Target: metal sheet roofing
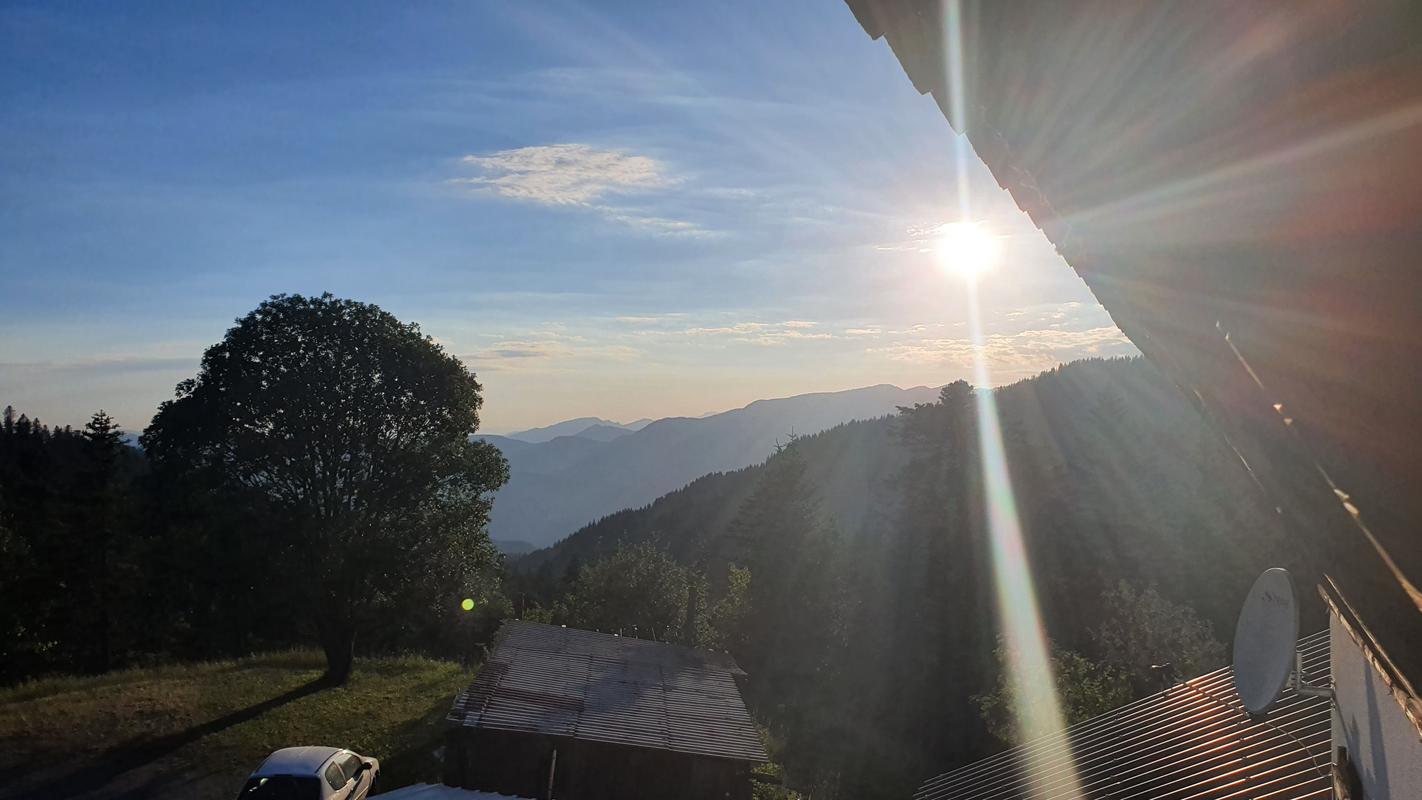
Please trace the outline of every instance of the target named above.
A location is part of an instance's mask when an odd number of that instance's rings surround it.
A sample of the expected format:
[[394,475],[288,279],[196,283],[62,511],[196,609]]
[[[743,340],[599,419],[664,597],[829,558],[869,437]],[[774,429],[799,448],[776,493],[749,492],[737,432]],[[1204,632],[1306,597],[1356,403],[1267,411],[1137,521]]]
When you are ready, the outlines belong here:
[[507,622],[496,649],[472,685],[457,698],[448,719],[467,727],[564,737],[728,759],[762,762],[767,760],[759,735],[744,705],[733,676],[744,674],[728,655],[679,646],[521,621]]
[[[1295,800],[1331,798],[1329,702],[1325,699],[1298,695],[1290,688],[1262,720],[1251,719],[1235,695],[1232,670],[1227,666],[1069,728],[1065,733],[1043,738],[926,781],[915,795],[915,800],[984,800],[1072,798],[1179,800],[1206,798],[1213,800]],[[1321,683],[1329,675],[1329,639],[1326,630],[1299,641],[1305,672]],[[1073,767],[1081,794],[1074,794],[1070,785]]]

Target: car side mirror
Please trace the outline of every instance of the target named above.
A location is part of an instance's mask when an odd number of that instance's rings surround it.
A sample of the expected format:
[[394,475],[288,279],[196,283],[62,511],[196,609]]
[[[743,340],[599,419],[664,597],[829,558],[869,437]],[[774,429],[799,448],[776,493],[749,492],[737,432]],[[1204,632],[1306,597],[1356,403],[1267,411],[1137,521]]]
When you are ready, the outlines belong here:
[[362,761],[356,772],[359,773],[365,771],[372,768],[373,764],[368,761]]

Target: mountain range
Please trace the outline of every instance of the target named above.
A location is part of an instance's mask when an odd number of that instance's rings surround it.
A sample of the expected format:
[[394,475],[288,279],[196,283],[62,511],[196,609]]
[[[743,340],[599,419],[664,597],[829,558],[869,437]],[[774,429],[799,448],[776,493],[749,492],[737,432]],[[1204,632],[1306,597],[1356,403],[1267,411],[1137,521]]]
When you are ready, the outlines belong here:
[[[727,614],[750,613],[726,642],[748,673],[746,700],[758,709],[785,709],[784,753],[812,753],[804,763],[831,763],[841,798],[906,797],[927,775],[988,755],[993,748],[978,697],[1001,687],[1001,670],[992,652],[1004,630],[1000,615],[1036,609],[1035,632],[1093,664],[1109,658],[1143,691],[1155,691],[1157,663],[1192,664],[1187,676],[1219,666],[1241,602],[1261,569],[1282,565],[1304,586],[1316,583],[1327,564],[1318,549],[1298,546],[1323,535],[1303,519],[1286,525],[1221,435],[1155,366],[1139,358],[1080,361],[992,391],[1002,441],[980,439],[980,398],[961,384],[894,416],[852,421],[811,436],[751,467],[708,474],[641,507],[622,509],[512,563],[517,589],[557,616],[589,607],[605,595],[588,594],[601,574],[608,598],[635,579],[635,566],[609,580],[599,562],[607,555],[658,551],[705,576],[711,608],[732,597],[732,585],[745,587]],[[1013,491],[986,493],[984,459],[1005,458]],[[1325,620],[1318,598],[1302,598],[1302,629],[1315,631]],[[829,656],[808,648],[811,634],[824,636]],[[994,526],[1006,507],[1020,527]]]
[[[1236,457],[1190,403],[1152,364],[1138,358],[1079,361],[994,391],[1027,537],[1052,555],[1038,563],[1050,579],[1045,593],[1050,615],[1074,616],[1073,609],[1090,607],[1071,597],[1084,584],[1061,580],[1059,567],[1071,562],[1106,587],[1119,575],[1160,587],[1165,594],[1189,603],[1224,632],[1250,582],[1264,566],[1284,564],[1309,575],[1313,564],[1279,544],[1277,525],[1238,468]],[[631,506],[586,525],[555,545],[523,556],[516,567],[523,572],[548,571],[557,576],[575,559],[585,565],[625,544],[652,539],[684,563],[707,561],[714,577],[719,565],[738,559],[729,529],[766,472],[765,462],[711,473],[639,507]],[[847,422],[799,440],[809,480],[817,487],[820,514],[843,534],[874,551],[886,545],[897,523],[901,499],[897,484],[914,454],[900,439],[898,416]],[[914,390],[919,403],[936,401],[937,390]]]
[[526,550],[528,545],[545,546],[600,518],[625,508],[641,506],[708,473],[739,469],[763,460],[793,436],[811,435],[849,421],[877,418],[894,413],[898,407],[933,400],[936,388],[878,385],[856,389],[756,401],[742,408],[698,418],[681,417],[622,424],[589,416],[504,436],[486,435],[479,438],[498,446],[510,463],[510,482],[496,494],[490,526],[491,537],[507,552]]
[[547,442],[563,436],[578,436],[604,441],[609,441],[622,435],[639,431],[654,420],[647,418],[624,424],[596,417],[580,417],[541,427],[505,434],[500,437],[534,444]]

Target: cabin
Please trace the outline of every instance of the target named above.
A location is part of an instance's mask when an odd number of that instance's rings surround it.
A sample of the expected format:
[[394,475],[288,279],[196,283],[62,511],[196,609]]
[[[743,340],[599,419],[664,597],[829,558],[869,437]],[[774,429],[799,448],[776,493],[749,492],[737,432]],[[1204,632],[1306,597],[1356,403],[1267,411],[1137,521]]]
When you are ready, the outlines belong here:
[[558,797],[562,800],[611,800],[615,798],[684,798],[688,800],[750,800],[752,767],[768,761],[758,731],[744,705],[736,679],[746,675],[727,654],[634,638],[521,621],[509,621],[502,628],[492,654],[473,683],[458,696],[448,716],[444,762],[445,785],[532,798]]

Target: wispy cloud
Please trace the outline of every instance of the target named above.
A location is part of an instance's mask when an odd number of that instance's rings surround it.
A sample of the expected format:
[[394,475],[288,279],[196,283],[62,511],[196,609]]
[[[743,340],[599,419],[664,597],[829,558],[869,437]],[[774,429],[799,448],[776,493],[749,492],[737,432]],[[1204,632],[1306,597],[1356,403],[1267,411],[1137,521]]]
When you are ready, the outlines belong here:
[[479,351],[473,354],[463,355],[459,358],[475,361],[487,361],[552,357],[567,352],[565,348],[554,342],[538,342],[506,341],[497,343],[493,346]]
[[481,172],[478,176],[455,179],[454,182],[483,187],[504,197],[550,205],[586,205],[612,194],[649,191],[664,188],[675,183],[661,163],[649,157],[629,154],[617,150],[601,149],[584,144],[570,143],[527,147],[500,151],[487,155],[466,155],[460,162]]
[[[1034,329],[1011,334],[991,334],[984,339],[984,349],[997,383],[1024,377],[1072,360],[1094,356],[1132,355],[1136,350],[1122,333],[1112,325],[1084,330]],[[900,341],[870,350],[897,361],[926,364],[946,364],[965,368],[973,365],[975,346],[966,338],[925,338]]]
[[518,339],[502,339],[474,352],[461,354],[456,356],[473,368],[483,371],[496,371],[518,368],[530,368],[542,364],[559,364],[574,360],[583,362],[608,360],[623,361],[637,358],[642,352],[631,347],[600,341],[591,341],[580,335],[565,333],[550,329],[528,332]]
[[874,244],[873,248],[879,251],[902,252],[927,253],[932,251],[934,241],[941,232],[946,222],[937,224],[910,224],[903,230],[904,238],[899,238],[892,241]]
[[614,321],[621,324],[636,327],[662,326],[683,318],[685,314],[678,312],[648,315],[624,315],[615,317]]
[[928,253],[933,250],[925,242],[911,241],[906,241],[876,244],[872,247],[877,251],[900,252]]
[[650,233],[671,236],[684,236],[703,237],[713,235],[711,231],[694,222],[672,219],[648,214],[632,209],[622,209],[606,206],[597,206],[593,209],[600,212],[609,220]]
[[741,322],[728,325],[689,328],[681,331],[683,335],[700,338],[710,337],[722,338],[739,343],[761,346],[778,346],[797,341],[827,340],[836,338],[835,334],[810,330],[818,323],[802,320],[789,320],[781,322]]
[[617,197],[663,191],[683,182],[682,177],[671,175],[665,164],[651,157],[577,143],[566,143],[515,148],[482,155],[465,155],[460,164],[477,171],[477,175],[452,179],[451,183],[467,186],[505,198],[550,206],[576,207],[596,212],[609,221],[655,235],[670,236],[708,236],[711,232],[695,222],[665,217],[612,201]]

